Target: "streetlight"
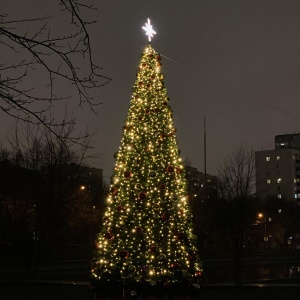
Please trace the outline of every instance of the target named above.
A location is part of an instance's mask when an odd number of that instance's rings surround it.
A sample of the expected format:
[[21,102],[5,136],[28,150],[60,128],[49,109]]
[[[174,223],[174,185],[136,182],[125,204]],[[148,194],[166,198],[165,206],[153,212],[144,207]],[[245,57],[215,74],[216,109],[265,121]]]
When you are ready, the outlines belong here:
[[92,256],[93,250],[93,246],[92,248],[93,242],[93,217],[94,211],[96,208],[95,204],[94,206],[93,204],[93,200],[90,193],[90,186],[81,185],[80,187],[80,191],[84,192],[81,194],[83,198],[83,195],[86,195],[84,196],[88,201],[92,201],[91,202],[89,206],[90,206],[90,226],[90,237],[89,244],[91,251],[90,255]]
[[91,201],[90,206],[90,235],[89,241],[91,252],[91,256],[93,252],[92,244],[93,246],[93,218],[94,212],[97,206],[93,205],[93,200],[90,193],[90,186],[81,185],[80,188],[81,191],[84,191],[84,193],[88,200]]
[[[258,216],[258,218],[262,219],[263,217],[264,219],[264,241],[267,242],[268,242],[267,227],[267,220],[266,216],[263,215],[265,214],[259,213]],[[268,221],[271,222],[271,218],[268,218]]]

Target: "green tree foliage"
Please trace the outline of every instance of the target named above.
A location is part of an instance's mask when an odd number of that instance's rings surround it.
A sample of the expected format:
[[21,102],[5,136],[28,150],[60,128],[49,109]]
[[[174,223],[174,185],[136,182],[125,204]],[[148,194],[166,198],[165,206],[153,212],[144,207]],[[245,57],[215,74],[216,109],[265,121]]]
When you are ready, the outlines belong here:
[[161,64],[160,55],[148,44],[142,55],[139,66],[139,70],[134,86],[129,110],[119,151],[115,155],[116,161],[109,194],[107,200],[107,208],[104,215],[102,230],[97,239],[96,259],[92,269],[92,278],[99,282],[111,280],[119,280],[125,284],[144,283],[149,286],[167,286],[180,282],[197,281],[202,270],[196,247],[196,238],[192,231],[191,211],[187,200],[187,188],[183,164],[177,144],[175,135],[176,131],[172,118],[172,112],[164,83],[164,77],[160,70]]

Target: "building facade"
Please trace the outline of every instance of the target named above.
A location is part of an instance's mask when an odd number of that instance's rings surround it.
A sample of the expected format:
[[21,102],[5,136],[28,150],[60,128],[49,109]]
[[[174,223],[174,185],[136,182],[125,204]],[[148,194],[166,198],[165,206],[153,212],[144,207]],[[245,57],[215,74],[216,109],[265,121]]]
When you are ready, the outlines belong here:
[[298,134],[289,134],[279,135],[275,136],[275,149],[291,148],[294,149],[300,149],[300,133]]
[[258,197],[265,198],[269,196],[274,196],[288,200],[294,199],[300,202],[300,148],[297,147],[297,139],[300,134],[295,135],[281,135],[275,137],[275,150],[255,151],[256,177],[256,190]]
[[216,198],[217,192],[217,177],[212,175],[208,174],[205,175],[204,173],[197,170],[197,168],[190,166],[185,166],[187,182],[188,182],[188,191],[189,197],[191,200],[196,198],[200,201],[202,201],[202,202],[211,198]]

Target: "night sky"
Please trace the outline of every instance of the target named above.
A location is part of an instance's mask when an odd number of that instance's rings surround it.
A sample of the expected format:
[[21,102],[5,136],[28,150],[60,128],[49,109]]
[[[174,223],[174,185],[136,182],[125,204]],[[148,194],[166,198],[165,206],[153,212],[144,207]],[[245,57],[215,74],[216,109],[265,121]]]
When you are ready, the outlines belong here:
[[[165,75],[165,82],[173,111],[179,146],[183,158],[189,160],[193,166],[203,172],[204,164],[203,121],[205,116],[207,131],[207,172],[215,175],[218,164],[242,144],[257,150],[274,148],[274,135],[300,132],[300,0],[158,0],[152,1],[130,0],[114,0],[94,1],[97,11],[91,13],[91,18],[98,21],[90,28],[95,62],[103,67],[103,74],[112,78],[112,83],[96,91],[93,95],[103,103],[94,115],[88,108],[78,109],[77,102],[72,103],[79,125],[98,131],[94,139],[94,144],[103,154],[103,160],[95,166],[104,169],[106,180],[111,175],[114,164],[113,154],[118,150],[122,134],[122,129],[127,113],[140,57],[148,41],[142,28],[149,17],[157,33],[152,42],[154,49],[162,55],[162,71]],[[30,15],[45,12],[54,14],[53,1],[21,0],[1,1],[1,9],[17,16]],[[1,127],[0,136],[2,143],[10,124],[9,119],[1,115]]]

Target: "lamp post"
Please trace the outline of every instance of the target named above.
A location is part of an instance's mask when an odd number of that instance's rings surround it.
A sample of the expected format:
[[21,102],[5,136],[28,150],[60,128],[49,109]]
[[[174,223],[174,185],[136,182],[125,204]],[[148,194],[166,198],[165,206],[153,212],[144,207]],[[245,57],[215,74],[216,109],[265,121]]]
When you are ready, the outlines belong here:
[[90,222],[90,245],[91,253],[93,253],[93,215],[95,208],[95,206],[93,205],[91,205],[91,209]]
[[[268,242],[269,238],[267,234],[267,218],[264,214],[260,213],[258,214],[258,218],[263,219],[264,219],[264,242],[268,243],[266,242]],[[268,220],[270,223],[271,219],[271,218],[269,218]],[[267,247],[267,244],[264,246]]]
[[89,231],[89,246],[91,250],[91,254],[90,254],[92,257],[93,249],[93,217],[95,208],[96,208],[94,204],[93,206],[93,201],[91,197],[90,192],[85,185],[81,185],[80,188],[81,191],[85,191],[85,197],[87,197],[88,201],[91,201],[90,206],[90,217],[89,224],[90,222]]

